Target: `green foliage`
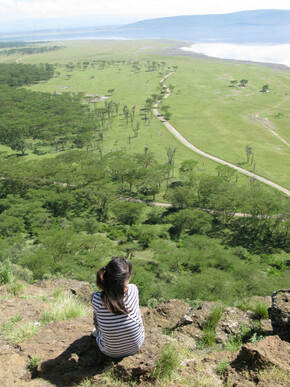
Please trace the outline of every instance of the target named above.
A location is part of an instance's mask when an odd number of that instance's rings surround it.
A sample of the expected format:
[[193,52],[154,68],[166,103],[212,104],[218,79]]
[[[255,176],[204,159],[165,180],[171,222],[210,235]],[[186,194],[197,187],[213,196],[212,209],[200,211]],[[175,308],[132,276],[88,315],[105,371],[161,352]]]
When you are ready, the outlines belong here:
[[199,348],[213,346],[216,342],[216,335],[215,331],[224,311],[224,307],[222,305],[218,305],[212,309],[203,327],[203,334],[202,338],[198,341],[198,344]]
[[190,235],[195,234],[204,234],[211,230],[211,226],[212,216],[204,212],[196,210],[184,209],[179,211],[175,214],[171,215],[170,220],[173,226],[171,231],[175,236],[179,238],[182,232],[186,233]]
[[130,202],[123,202],[119,202],[114,204],[114,206],[112,210],[118,222],[123,224],[132,225],[138,222],[142,213],[144,210],[144,205]]
[[217,368],[216,369],[218,374],[224,375],[225,374],[227,369],[230,364],[227,360],[223,360],[221,361],[217,364]]
[[41,360],[41,358],[37,356],[33,356],[28,359],[26,366],[30,373],[32,378],[35,378],[37,375],[37,367],[39,363]]
[[25,284],[15,280],[11,282],[10,282],[8,286],[7,287],[7,292],[12,295],[15,296],[22,292],[25,288]]
[[10,282],[12,278],[11,264],[10,261],[6,260],[8,261],[0,262],[0,285],[2,285]]
[[170,379],[172,375],[177,369],[179,365],[180,361],[180,353],[178,348],[173,344],[166,344],[163,348],[160,354],[160,356],[153,371],[151,375],[153,379]]
[[224,306],[220,305],[218,305],[211,310],[206,322],[204,328],[213,329],[215,330],[221,318],[224,311]]
[[[28,64],[8,63],[10,64],[0,63],[0,85],[16,86],[20,86],[38,82],[41,80],[47,80],[53,76],[54,70],[53,66],[49,64],[43,64],[39,66]],[[2,51],[0,54],[4,52]]]
[[201,338],[198,340],[198,344],[197,345],[199,349],[210,347],[216,344],[216,336],[215,329],[206,327],[203,330],[203,334]]
[[258,320],[265,319],[269,318],[268,317],[268,306],[266,302],[261,301],[257,301],[251,308],[254,314],[254,318]]
[[231,336],[227,341],[224,346],[224,349],[227,350],[234,352],[239,350],[244,343],[250,342],[254,343],[264,338],[263,332],[258,324],[254,325],[251,327],[246,327],[246,325],[242,323],[239,332],[236,336]]
[[[226,167],[218,167],[196,155],[196,161],[191,159],[191,153],[178,145],[150,116],[150,110],[164,88],[154,91],[160,80],[158,72],[166,70],[165,65],[154,61],[136,63],[116,60],[89,60],[78,64],[74,62],[57,65],[56,78],[29,88],[39,92],[3,86],[0,92],[0,140],[3,151],[0,155],[0,283],[10,283],[12,277],[27,281],[64,276],[91,281],[96,271],[114,255],[129,256],[135,269],[134,281],[139,287],[141,304],[153,306],[162,299],[175,298],[187,299],[191,304],[195,299],[230,302],[253,295],[266,295],[278,288],[285,288],[289,281],[289,256],[285,251],[289,237],[287,225],[287,205],[281,197],[264,189],[256,182],[248,183]],[[187,71],[174,74],[174,88],[184,86],[181,93],[172,93],[173,102],[170,107],[177,125],[182,116],[180,129],[189,141],[193,134],[203,149],[237,163],[245,159],[245,143],[239,137],[254,132],[254,125],[240,127],[241,104],[229,99],[225,106],[221,94],[210,106],[206,103],[206,114],[201,114],[205,98],[196,97],[196,87],[214,82],[215,91],[224,81],[216,81],[216,75],[221,69],[212,64],[194,63],[201,77],[187,77],[192,71],[192,64],[181,61],[180,66]],[[12,65],[10,69],[15,83],[36,81],[37,77],[47,75],[52,69],[46,66],[30,67]],[[111,100],[95,102],[83,93],[96,92],[90,76],[96,77],[100,95],[114,89],[114,97],[124,100],[125,107]],[[122,199],[128,196],[132,199],[165,200],[174,204],[175,208],[146,207],[145,204],[128,202]],[[253,151],[262,166],[265,147],[259,155],[260,145],[252,139],[248,154],[250,162]],[[268,167],[256,172],[270,176],[276,167],[266,158]],[[219,141],[212,142],[220,129],[237,127],[237,131],[227,130],[227,136],[219,137]],[[229,102],[235,114],[230,114],[230,123],[222,113]],[[259,91],[261,84],[255,85],[253,70],[247,68],[252,74],[250,87]],[[279,128],[281,135],[287,114],[279,117]],[[232,67],[232,78],[241,79],[244,75]],[[265,97],[259,94],[264,104],[273,99],[274,92]],[[128,77],[141,87],[128,89]],[[72,94],[62,92],[64,82],[69,85]],[[238,152],[234,144],[234,138],[238,133],[240,147]],[[245,212],[251,216],[236,218],[235,212]],[[221,139],[226,137],[233,146],[225,146]],[[199,211],[197,207],[211,209],[210,213]],[[195,105],[189,109],[187,101],[195,100]],[[24,155],[15,155],[5,145]],[[139,136],[132,138],[132,127]],[[282,151],[275,154],[275,160],[282,155]],[[8,258],[12,263],[9,268],[5,263]],[[234,93],[239,90],[232,88],[226,92]],[[170,60],[169,66],[175,66],[175,60]],[[89,71],[85,79],[83,71]],[[193,115],[195,124],[192,131]]]

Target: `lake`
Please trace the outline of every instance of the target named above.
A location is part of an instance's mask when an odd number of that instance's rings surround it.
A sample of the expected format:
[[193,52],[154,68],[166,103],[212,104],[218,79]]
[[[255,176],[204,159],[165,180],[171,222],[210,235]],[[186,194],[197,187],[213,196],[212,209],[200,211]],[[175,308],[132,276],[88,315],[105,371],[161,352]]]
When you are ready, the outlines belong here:
[[182,47],[181,49],[185,51],[190,51],[204,54],[211,57],[216,57],[224,59],[228,59],[243,60],[268,63],[276,63],[285,65],[290,67],[290,44],[266,45],[246,45],[227,43],[222,43],[213,42],[209,43],[197,43],[189,47]]

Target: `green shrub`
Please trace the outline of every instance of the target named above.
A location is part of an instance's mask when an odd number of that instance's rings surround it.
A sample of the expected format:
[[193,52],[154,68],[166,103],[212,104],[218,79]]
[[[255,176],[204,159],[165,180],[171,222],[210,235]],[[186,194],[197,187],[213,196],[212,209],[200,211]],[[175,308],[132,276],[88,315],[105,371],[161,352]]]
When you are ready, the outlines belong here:
[[246,325],[245,324],[241,324],[240,330],[236,336],[231,336],[227,341],[224,346],[224,349],[227,350],[234,352],[239,350],[244,343],[250,342],[254,343],[264,338],[263,332],[260,327],[259,324],[257,324],[251,327],[246,327]]
[[209,327],[205,327],[203,330],[203,335],[198,341],[198,349],[204,349],[205,347],[209,347],[214,345],[216,342],[216,336],[215,329]]
[[22,283],[14,280],[7,286],[7,292],[12,295],[15,296],[17,295],[24,290],[25,286],[26,285]]
[[26,366],[28,370],[29,370],[31,374],[31,378],[35,378],[37,375],[37,368],[39,361],[40,363],[41,358],[36,356],[32,357],[31,356],[27,362]]
[[179,365],[180,360],[180,356],[177,348],[176,345],[170,344],[166,344],[163,348],[161,352],[160,356],[153,371],[152,376],[153,379],[170,379],[173,373],[175,372]]
[[217,364],[217,369],[216,367],[217,373],[222,375],[225,374],[226,371],[230,363],[226,360],[224,360],[222,361]]
[[221,318],[224,311],[224,307],[222,305],[218,305],[212,309],[206,322],[205,327],[209,329],[213,329],[215,330]]
[[19,266],[21,265],[12,264],[11,267],[11,269],[13,276],[20,280],[22,280],[26,282],[31,283],[33,279],[33,272],[27,268],[25,267]]
[[2,285],[10,282],[12,278],[12,274],[10,260],[9,262],[8,260],[1,263],[0,264],[0,285]]
[[258,301],[253,305],[252,310],[254,314],[254,319],[259,320],[259,321],[262,319],[267,319],[268,317],[268,306],[265,302],[261,301]]
[[218,305],[212,309],[208,317],[206,322],[203,327],[203,334],[202,338],[198,340],[198,348],[201,349],[212,346],[216,343],[216,335],[215,331],[218,324],[222,316],[224,309],[223,305]]

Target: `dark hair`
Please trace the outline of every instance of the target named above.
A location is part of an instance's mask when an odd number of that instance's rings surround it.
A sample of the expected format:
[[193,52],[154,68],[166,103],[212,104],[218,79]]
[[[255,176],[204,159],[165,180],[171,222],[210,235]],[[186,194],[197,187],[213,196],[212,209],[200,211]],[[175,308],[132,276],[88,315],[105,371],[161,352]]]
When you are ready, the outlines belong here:
[[103,304],[110,312],[118,315],[123,314],[128,314],[131,312],[126,309],[124,302],[124,285],[126,280],[129,279],[132,274],[132,265],[130,261],[124,258],[114,258],[104,267],[100,269],[97,273],[96,283],[99,288],[102,289],[101,299]]

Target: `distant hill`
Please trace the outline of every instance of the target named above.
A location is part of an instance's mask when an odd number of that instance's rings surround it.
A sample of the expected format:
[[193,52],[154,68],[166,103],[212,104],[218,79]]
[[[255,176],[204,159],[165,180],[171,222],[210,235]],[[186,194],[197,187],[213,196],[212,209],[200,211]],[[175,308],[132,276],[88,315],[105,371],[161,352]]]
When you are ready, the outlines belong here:
[[[168,39],[193,42],[221,42],[255,44],[275,44],[290,43],[290,10],[257,10],[224,14],[194,15],[168,17],[145,20],[126,25],[111,25],[104,26],[100,19],[93,16],[85,16],[81,18],[63,18],[52,21],[44,20],[41,28],[36,28],[36,25],[23,21],[8,35],[0,26],[0,41],[11,40],[44,40],[87,39]],[[119,19],[117,24],[123,23]],[[28,25],[32,26],[28,32]],[[18,31],[23,28],[21,33]]]
[[126,26],[117,28],[121,37],[144,39],[153,38],[162,38],[178,40],[199,42],[218,41],[237,43],[290,43],[290,11],[284,10],[260,10],[258,11],[246,11],[226,14],[182,16],[170,17],[140,21]]

